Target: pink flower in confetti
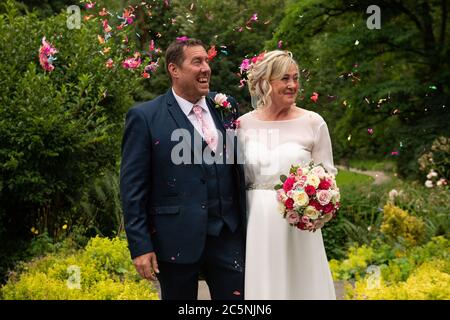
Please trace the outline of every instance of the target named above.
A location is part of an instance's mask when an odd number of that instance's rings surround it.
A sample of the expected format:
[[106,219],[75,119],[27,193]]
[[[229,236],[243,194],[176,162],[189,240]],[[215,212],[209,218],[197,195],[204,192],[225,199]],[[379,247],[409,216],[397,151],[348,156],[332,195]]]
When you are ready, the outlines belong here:
[[178,37],[177,36],[176,41],[180,42],[184,42],[190,39],[186,36],[181,36],[183,37]]
[[123,14],[121,17],[117,17],[122,20],[123,20],[122,26],[123,25],[129,25],[133,23],[135,16],[133,13],[134,10],[133,7],[128,8],[130,9],[125,9]]
[[151,63],[146,66],[145,65],[144,71],[153,73],[154,72],[156,71],[159,66],[157,62],[152,61]]
[[107,19],[106,19],[102,21],[103,28],[105,33],[108,33],[112,31],[112,28],[109,26],[108,21]]
[[316,103],[318,99],[319,95],[318,93],[314,92],[313,92],[312,96],[309,98],[315,103]]
[[110,57],[105,64],[107,68],[112,68],[114,63],[113,62],[113,61]]
[[257,21],[258,20],[257,13],[254,13],[250,19],[250,21]]
[[136,69],[140,66],[142,62],[140,56],[141,55],[137,52],[134,56],[133,58],[127,58],[122,64],[122,66],[126,69]]
[[282,47],[283,41],[281,40],[279,40],[277,44],[277,46],[280,50]]
[[91,2],[87,3],[85,5],[86,10],[87,9],[91,9],[95,6],[96,2],[93,3]]
[[244,59],[241,64],[240,67],[240,72],[243,73],[243,72],[248,70],[250,67],[250,60],[248,59]]
[[42,40],[42,44],[39,50],[39,58],[40,64],[43,68],[44,70],[48,71],[52,71],[54,70],[53,61],[56,59],[52,56],[58,52],[58,50],[54,47],[48,42],[47,42],[45,37],[43,37]]
[[100,16],[104,16],[108,15],[108,11],[107,13],[106,8],[102,8],[102,9],[99,13]]
[[371,128],[368,128],[367,130],[369,135],[372,135],[374,132],[375,131]]

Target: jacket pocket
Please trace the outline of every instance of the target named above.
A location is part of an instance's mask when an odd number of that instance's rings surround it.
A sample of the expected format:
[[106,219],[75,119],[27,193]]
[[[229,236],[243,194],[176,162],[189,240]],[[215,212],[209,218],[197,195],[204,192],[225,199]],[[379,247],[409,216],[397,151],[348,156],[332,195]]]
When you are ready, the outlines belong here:
[[150,211],[151,214],[154,215],[173,214],[178,214],[180,210],[180,207],[178,206],[161,206],[157,207],[152,207]]

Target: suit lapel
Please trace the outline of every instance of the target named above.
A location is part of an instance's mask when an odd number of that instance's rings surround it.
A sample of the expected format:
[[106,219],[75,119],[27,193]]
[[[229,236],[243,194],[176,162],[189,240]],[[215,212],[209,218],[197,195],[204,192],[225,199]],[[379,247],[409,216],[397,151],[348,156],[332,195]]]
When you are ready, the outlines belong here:
[[[192,151],[192,154],[194,158],[194,163],[201,164],[203,163],[202,158],[202,154],[203,148],[200,146],[200,150],[196,150],[195,147],[194,140],[203,142],[201,135],[197,131],[187,117],[183,112],[181,108],[178,104],[173,94],[172,89],[169,89],[166,95],[167,107],[169,112],[176,123],[180,129],[185,129],[189,131],[189,135],[184,135],[183,141],[187,141]],[[202,164],[202,169],[204,169]],[[193,137],[198,136],[195,138]]]

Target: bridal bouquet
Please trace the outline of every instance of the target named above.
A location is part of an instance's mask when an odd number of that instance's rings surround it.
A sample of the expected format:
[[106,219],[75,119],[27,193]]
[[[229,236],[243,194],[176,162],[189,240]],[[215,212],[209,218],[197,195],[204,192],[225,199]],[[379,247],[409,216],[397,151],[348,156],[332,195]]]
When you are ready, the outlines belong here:
[[340,204],[340,193],[336,183],[334,175],[328,173],[324,167],[311,161],[308,165],[304,166],[296,165],[292,165],[288,176],[284,175],[280,176],[281,183],[277,184],[274,188],[277,192],[277,199],[280,203],[280,211],[289,224],[303,230],[314,231],[321,227],[335,216]]

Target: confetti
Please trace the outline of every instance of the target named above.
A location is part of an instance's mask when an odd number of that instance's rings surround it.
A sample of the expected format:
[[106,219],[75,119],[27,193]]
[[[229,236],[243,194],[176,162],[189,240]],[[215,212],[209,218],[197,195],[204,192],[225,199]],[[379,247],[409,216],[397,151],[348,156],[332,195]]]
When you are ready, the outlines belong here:
[[53,71],[54,69],[53,63],[56,59],[53,55],[57,53],[58,51],[54,46],[53,48],[52,44],[46,41],[45,35],[42,39],[42,44],[39,50],[39,61],[42,68],[46,71]]
[[281,39],[279,42],[278,40],[277,46],[280,50],[282,47],[283,42]]
[[437,90],[437,87],[433,85],[429,86],[429,88],[433,90]]
[[348,141],[352,140],[351,139],[351,134],[349,134],[349,136],[347,138]]
[[309,98],[315,103],[316,103],[318,99],[319,95],[318,93],[314,92],[313,92],[312,96]]
[[178,37],[177,36],[176,41],[180,42],[184,42],[190,39],[186,36],[181,36],[183,37]]
[[356,40],[354,44],[356,46],[360,45],[359,44],[359,40]]
[[217,53],[217,51],[215,47],[215,45],[214,45],[208,50],[207,54],[208,56],[208,60],[211,61],[216,57]]
[[91,2],[87,3],[85,5],[86,10],[87,9],[91,9],[95,6],[96,2],[93,3]]
[[367,130],[369,135],[373,135],[374,131],[372,128],[368,128]]

